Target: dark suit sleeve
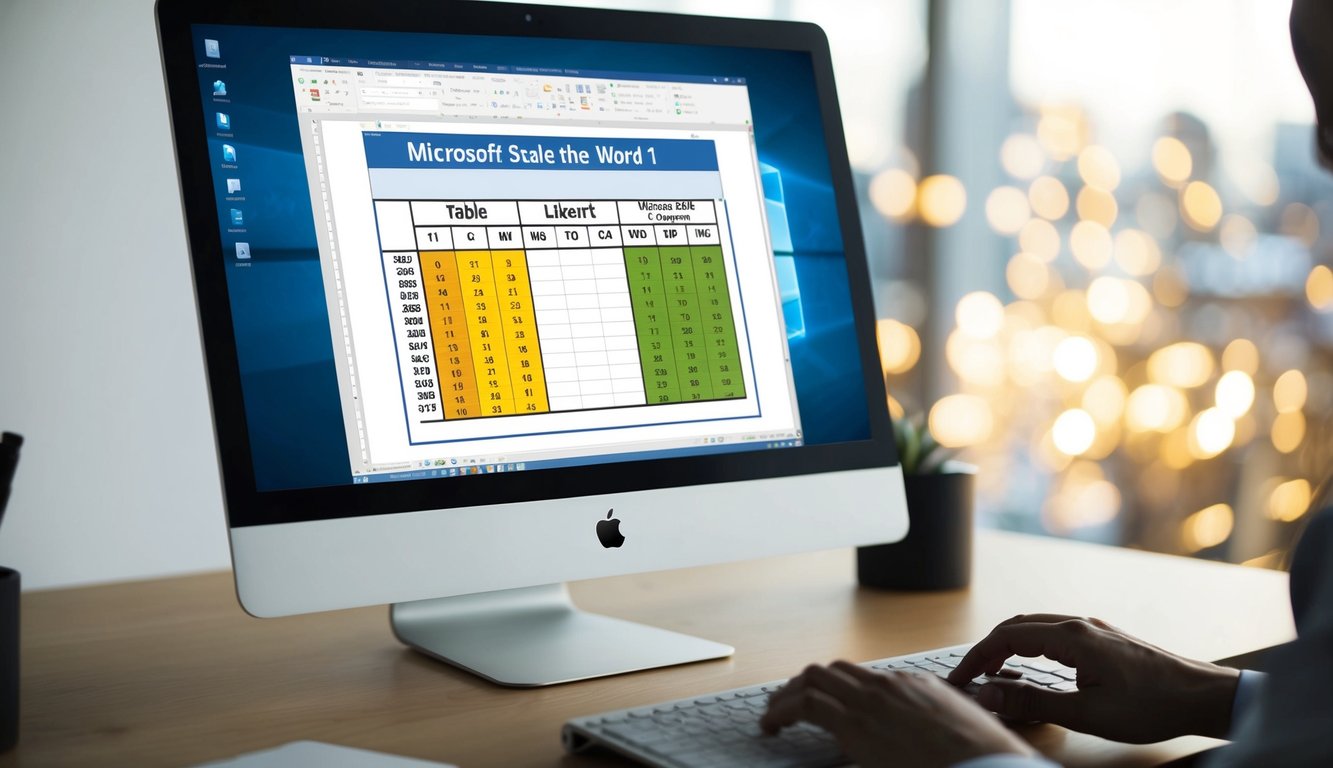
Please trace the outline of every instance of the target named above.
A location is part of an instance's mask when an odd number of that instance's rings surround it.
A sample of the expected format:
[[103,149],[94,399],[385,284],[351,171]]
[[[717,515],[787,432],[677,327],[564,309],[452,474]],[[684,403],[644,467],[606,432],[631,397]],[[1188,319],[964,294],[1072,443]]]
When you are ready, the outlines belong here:
[[1234,745],[1219,752],[1209,765],[1215,768],[1241,766],[1333,766],[1333,508],[1326,508],[1311,521],[1293,558],[1291,581],[1293,609],[1299,638],[1270,652],[1266,668],[1269,674],[1255,702],[1234,733]]

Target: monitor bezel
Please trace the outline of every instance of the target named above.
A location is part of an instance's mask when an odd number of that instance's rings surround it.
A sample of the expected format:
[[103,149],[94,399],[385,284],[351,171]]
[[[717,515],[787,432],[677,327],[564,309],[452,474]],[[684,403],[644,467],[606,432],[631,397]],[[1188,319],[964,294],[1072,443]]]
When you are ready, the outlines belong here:
[[[897,466],[898,461],[874,332],[875,318],[869,271],[846,148],[827,38],[817,25],[798,22],[712,18],[700,25],[698,16],[450,0],[427,3],[404,0],[377,3],[373,15],[356,1],[192,3],[184,0],[158,0],[158,27],[206,368],[228,521],[231,528],[557,499]],[[846,260],[871,437],[867,440],[743,452],[597,464],[520,472],[263,491],[256,488],[222,248],[191,26],[200,24],[343,29],[690,44],[800,51],[810,56]]]

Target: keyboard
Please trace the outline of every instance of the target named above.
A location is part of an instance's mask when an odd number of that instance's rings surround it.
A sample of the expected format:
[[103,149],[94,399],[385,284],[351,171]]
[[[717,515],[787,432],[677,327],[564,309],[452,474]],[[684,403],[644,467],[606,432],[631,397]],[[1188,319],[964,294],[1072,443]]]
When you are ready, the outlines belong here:
[[[604,748],[649,766],[665,768],[724,768],[730,766],[750,766],[758,768],[818,768],[848,763],[829,733],[808,723],[800,723],[772,736],[762,735],[757,722],[767,708],[769,696],[779,690],[786,681],[773,682],[651,705],[607,712],[568,721],[561,732],[565,749],[572,753]],[[879,670],[899,670],[947,677],[971,646],[965,645],[863,663],[864,667]],[[1005,663],[1010,678],[1019,677],[1056,691],[1076,690],[1075,671],[1049,659],[1013,657]],[[988,680],[979,676],[966,689],[973,692]]]

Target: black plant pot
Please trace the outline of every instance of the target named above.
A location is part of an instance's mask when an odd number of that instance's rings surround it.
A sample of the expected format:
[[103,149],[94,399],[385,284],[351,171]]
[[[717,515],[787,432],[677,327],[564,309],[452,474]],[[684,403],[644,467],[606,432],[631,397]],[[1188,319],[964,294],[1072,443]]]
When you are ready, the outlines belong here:
[[946,590],[966,587],[970,581],[972,556],[974,476],[971,472],[905,476],[906,496],[910,526],[906,537],[897,543],[857,548],[858,581],[863,586],[882,589],[911,590]]
[[18,736],[19,679],[19,626],[20,574],[12,569],[0,567],[0,755],[15,747]]

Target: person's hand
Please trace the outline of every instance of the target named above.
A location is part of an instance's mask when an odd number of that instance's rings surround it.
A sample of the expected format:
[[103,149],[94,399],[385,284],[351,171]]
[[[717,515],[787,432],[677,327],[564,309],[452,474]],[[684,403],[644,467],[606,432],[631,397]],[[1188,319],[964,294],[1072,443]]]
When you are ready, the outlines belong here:
[[1239,677],[1237,670],[1179,657],[1137,639],[1100,620],[1048,614],[1020,615],[1003,622],[971,649],[949,677],[949,683],[962,686],[978,676],[997,673],[1010,656],[1045,656],[1077,670],[1077,691],[1054,692],[1023,681],[991,679],[976,693],[978,703],[1002,716],[1019,720],[1048,722],[1122,742],[1149,743],[1188,734],[1222,737],[1231,727],[1231,709]]
[[829,730],[848,757],[864,768],[876,766],[945,766],[983,755],[1006,753],[1028,756],[1037,754],[1030,746],[959,691],[932,674],[900,672],[878,673],[841,660],[829,666],[810,666],[771,697],[769,707],[759,725],[769,735],[801,720]]

